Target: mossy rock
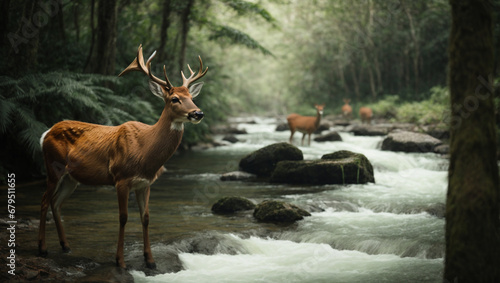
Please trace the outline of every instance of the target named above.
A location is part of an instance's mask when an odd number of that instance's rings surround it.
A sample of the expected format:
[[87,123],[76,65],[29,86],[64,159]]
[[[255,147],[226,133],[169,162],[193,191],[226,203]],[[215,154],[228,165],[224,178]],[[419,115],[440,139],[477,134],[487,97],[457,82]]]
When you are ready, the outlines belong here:
[[280,183],[303,184],[364,184],[370,182],[375,182],[373,168],[370,162],[363,154],[355,153],[348,151],[341,151],[330,154],[324,155],[321,160],[301,161],[283,161],[278,163],[270,179],[271,182]]
[[240,160],[239,166],[242,171],[258,175],[260,177],[267,177],[271,175],[275,168],[278,162],[286,160],[303,160],[303,152],[295,146],[285,142],[280,143],[276,143],[262,148],[251,153]]
[[255,208],[255,204],[246,198],[234,196],[225,197],[217,201],[212,207],[212,212],[218,214],[227,214],[234,213],[238,211],[250,210]]
[[292,223],[296,221],[301,220],[306,216],[310,216],[310,213],[300,208],[295,205],[284,202],[271,200],[266,200],[256,206],[253,214],[256,219],[263,222],[284,223]]

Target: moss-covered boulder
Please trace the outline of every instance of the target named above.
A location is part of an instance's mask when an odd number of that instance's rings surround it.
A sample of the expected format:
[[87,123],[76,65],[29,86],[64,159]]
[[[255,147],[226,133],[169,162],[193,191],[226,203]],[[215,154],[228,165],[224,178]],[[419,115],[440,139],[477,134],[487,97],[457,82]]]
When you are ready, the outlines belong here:
[[213,205],[211,209],[213,213],[218,214],[227,214],[234,213],[238,211],[250,210],[255,208],[255,204],[246,198],[234,196],[226,197],[219,200]]
[[302,220],[306,216],[310,216],[311,214],[295,205],[284,202],[271,200],[267,200],[257,205],[254,211],[254,217],[258,220],[263,222],[286,223],[292,223],[298,220]]
[[375,182],[373,168],[368,159],[362,154],[346,151],[339,151],[334,153],[322,156],[322,160],[300,161],[283,161],[278,163],[270,179],[271,182],[281,183],[304,184],[362,184],[370,182]]
[[266,177],[270,176],[279,161],[290,160],[303,160],[303,154],[301,150],[296,147],[288,143],[284,142],[282,143],[278,143],[267,146],[260,149],[251,153],[240,160],[239,166],[241,170],[250,173],[255,174],[261,177]]
[[424,153],[425,152],[434,152],[434,148],[443,142],[427,134],[418,133],[406,131],[397,131],[391,133],[383,140],[382,145],[382,150],[395,151]]

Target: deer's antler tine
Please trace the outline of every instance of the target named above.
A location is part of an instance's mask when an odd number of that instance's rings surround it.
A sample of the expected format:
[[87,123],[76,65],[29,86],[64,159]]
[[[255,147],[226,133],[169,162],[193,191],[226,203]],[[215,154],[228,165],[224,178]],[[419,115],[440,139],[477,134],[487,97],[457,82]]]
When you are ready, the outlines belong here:
[[131,64],[124,70],[118,75],[121,76],[131,71],[141,71],[147,75],[148,75],[151,80],[159,84],[167,89],[171,89],[173,86],[168,80],[166,73],[165,66],[164,69],[165,77],[167,81],[162,80],[153,75],[151,71],[151,62],[156,54],[155,50],[148,59],[146,63],[144,63],[144,58],[142,50],[142,44],[138,47],[137,56]]
[[143,56],[142,51],[142,44],[138,47],[137,56],[131,64],[126,68],[118,75],[119,77],[131,71],[141,71],[147,74],[147,70],[144,64]]
[[188,63],[188,69],[189,69],[191,73],[190,77],[186,79],[183,72],[181,70],[181,74],[183,79],[183,86],[188,87],[192,83],[204,76],[208,70],[208,66],[203,72],[203,64],[201,58],[199,55],[200,67],[197,74],[194,73]]
[[154,57],[155,57],[156,53],[156,51],[154,51],[150,57],[149,57],[147,62],[146,63],[147,69],[147,73],[150,79],[155,82],[162,86],[163,86],[168,89],[172,88],[171,87],[171,84],[153,75],[151,69],[151,62]]
[[164,74],[166,81],[167,85],[168,83],[167,88],[169,88],[169,89],[173,88],[173,86],[170,82],[167,76],[166,70],[166,66],[164,64],[163,68]]

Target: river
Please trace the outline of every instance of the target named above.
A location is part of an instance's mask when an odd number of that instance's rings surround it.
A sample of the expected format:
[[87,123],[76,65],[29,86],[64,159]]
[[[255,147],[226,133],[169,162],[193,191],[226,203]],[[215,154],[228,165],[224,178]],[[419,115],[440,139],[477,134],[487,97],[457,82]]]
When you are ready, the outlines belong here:
[[[400,153],[379,150],[383,137],[363,137],[340,131],[343,142],[311,142],[311,146],[299,146],[306,159],[318,159],[324,154],[344,149],[365,154],[373,165],[376,183],[361,185],[326,185],[320,186],[271,184],[263,182],[219,181],[220,174],[237,170],[239,160],[248,153],[267,145],[288,140],[289,131],[275,132],[277,119],[255,118],[256,123],[239,122],[238,128],[246,130],[248,134],[238,135],[240,142],[207,150],[185,152],[174,156],[166,165],[168,171],[152,186],[150,201],[150,230],[153,254],[160,270],[153,276],[146,276],[142,270],[142,232],[135,199],[131,199],[125,237],[125,259],[136,282],[442,282],[444,247],[444,219],[429,212],[442,209],[445,200],[447,185],[447,160],[436,154]],[[63,218],[73,254],[92,258],[95,262],[113,262],[118,232],[118,222],[116,194],[113,188],[80,187],[63,206]],[[284,200],[311,211],[312,215],[290,226],[283,226],[256,222],[250,213],[222,216],[212,214],[210,208],[219,198],[232,195],[245,197],[256,203],[269,199]],[[59,252],[57,234],[52,222],[47,229],[49,252]],[[39,198],[25,207],[31,214],[38,211]],[[295,136],[295,144],[300,142],[299,134]],[[172,268],[174,258],[178,267]]]

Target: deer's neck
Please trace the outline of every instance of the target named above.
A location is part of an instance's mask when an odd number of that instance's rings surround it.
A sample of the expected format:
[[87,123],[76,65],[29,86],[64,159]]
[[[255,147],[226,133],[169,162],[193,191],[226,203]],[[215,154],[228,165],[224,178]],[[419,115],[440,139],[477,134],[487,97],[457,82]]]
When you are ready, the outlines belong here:
[[316,127],[314,128],[318,128],[318,127],[320,124],[321,119],[321,115],[319,111],[317,111],[317,114],[314,126]]
[[172,112],[166,107],[165,107],[157,123],[150,127],[149,131],[145,135],[147,145],[144,152],[147,154],[147,160],[151,160],[151,162],[159,167],[163,165],[173,154],[177,149],[181,141],[184,127],[182,123],[174,122]]

